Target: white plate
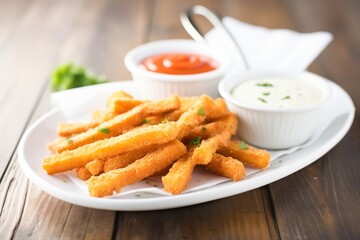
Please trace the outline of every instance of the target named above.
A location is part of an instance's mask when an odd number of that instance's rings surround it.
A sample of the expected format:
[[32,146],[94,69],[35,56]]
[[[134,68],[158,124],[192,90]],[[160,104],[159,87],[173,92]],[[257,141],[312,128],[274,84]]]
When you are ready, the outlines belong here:
[[[334,83],[329,82],[332,90],[332,100],[337,103],[330,111],[340,111],[342,114],[332,121],[326,129],[316,140],[297,151],[281,157],[271,162],[270,167],[263,171],[260,171],[247,177],[243,180],[238,182],[233,182],[229,181],[207,188],[177,195],[170,195],[170,196],[151,194],[142,194],[140,198],[135,195],[126,195],[120,198],[115,199],[107,198],[97,198],[91,197],[81,190],[71,181],[66,176],[61,174],[54,176],[47,175],[41,166],[43,157],[49,155],[46,145],[56,138],[55,130],[58,123],[64,120],[64,115],[69,114],[76,120],[76,113],[69,113],[70,108],[66,110],[57,108],[43,116],[27,129],[21,140],[18,151],[20,164],[24,172],[31,181],[40,187],[44,191],[57,198],[74,204],[98,209],[134,211],[166,209],[187,206],[206,202],[227,197],[258,188],[287,176],[299,170],[320,158],[340,141],[348,131],[353,121],[355,110],[352,100],[344,90]],[[104,102],[107,95],[117,89],[121,89],[133,94],[136,96],[136,87],[132,81],[121,82],[105,84],[70,90],[61,94],[73,95],[74,93],[83,95],[87,104],[93,109],[100,102]],[[90,98],[86,99],[87,93],[93,93],[95,92],[99,95],[96,99]],[[69,98],[69,104],[73,104]]]

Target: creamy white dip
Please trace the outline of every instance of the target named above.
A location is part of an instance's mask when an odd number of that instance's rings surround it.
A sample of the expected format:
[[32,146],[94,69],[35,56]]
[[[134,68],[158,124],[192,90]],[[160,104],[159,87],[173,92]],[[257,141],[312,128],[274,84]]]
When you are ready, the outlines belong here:
[[286,109],[300,107],[315,103],[321,100],[323,96],[323,92],[315,85],[298,79],[292,79],[270,77],[266,78],[261,78],[245,81],[236,86],[231,94],[242,104],[248,106],[267,108]]

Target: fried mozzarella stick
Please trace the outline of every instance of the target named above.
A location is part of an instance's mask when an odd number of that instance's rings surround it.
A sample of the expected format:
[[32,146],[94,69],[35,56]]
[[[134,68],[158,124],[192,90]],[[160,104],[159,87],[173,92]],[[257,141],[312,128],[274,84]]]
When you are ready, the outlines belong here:
[[115,114],[117,113],[101,110],[96,110],[92,113],[92,117],[93,121],[101,123],[102,122],[108,121],[112,119],[118,115],[120,114]]
[[229,178],[234,181],[238,181],[242,179],[246,176],[246,173],[244,165],[239,161],[231,157],[226,157],[219,154],[215,154],[215,155],[207,165],[206,164],[206,169],[207,169],[216,174]]
[[135,107],[143,103],[143,101],[136,99],[135,99],[130,95],[127,93],[123,91],[116,91],[108,97],[106,104],[107,108],[109,112],[113,112],[119,114],[126,112]]
[[164,186],[164,190],[172,194],[179,194],[183,192],[186,188],[190,182],[193,170],[196,164],[192,159],[193,150],[187,153],[187,154],[176,161],[165,176],[162,177],[162,182]]
[[[194,128],[185,136],[185,139],[188,140],[193,139],[197,137],[202,137],[200,138],[205,139],[220,133],[228,126],[222,122],[224,121],[215,121],[207,124],[201,125]],[[230,128],[237,127],[235,126],[230,126]]]
[[177,121],[178,133],[178,139],[181,139],[186,136],[189,131],[193,128],[197,126],[201,123],[206,120],[206,114],[212,109],[214,101],[209,97],[207,95],[203,95],[192,105],[193,106],[183,113]]
[[76,169],[76,173],[78,177],[82,180],[84,180],[84,181],[89,179],[92,175],[85,167],[80,167]]
[[104,161],[99,159],[94,159],[96,160],[93,160],[85,165],[85,168],[89,170],[88,171],[92,174],[90,175],[98,175],[103,172]]
[[222,155],[234,158],[242,162],[251,167],[262,169],[266,168],[269,164],[270,160],[270,153],[265,150],[257,149],[251,146],[247,145],[243,146],[240,141],[231,141],[226,145],[221,147],[218,151],[218,153],[222,154]]
[[74,136],[70,140],[59,142],[55,148],[57,153],[60,153],[66,150],[71,150],[84,145],[88,144],[104,139],[116,136],[141,124],[144,119],[148,116],[154,114],[158,114],[180,108],[180,101],[178,96],[173,96],[168,99],[155,101],[142,104],[123,114],[119,115],[112,119],[106,122],[101,123],[98,127]]
[[221,123],[220,129],[222,129],[221,133],[215,135],[207,139],[202,141],[199,146],[194,149],[188,156],[185,156],[174,163],[167,175],[162,178],[162,181],[164,186],[164,190],[170,193],[175,194],[179,194],[185,190],[188,185],[192,175],[192,173],[196,165],[200,164],[205,165],[209,163],[215,155],[216,150],[220,147],[225,145],[230,141],[231,135],[235,134],[236,130],[237,120],[235,114],[230,114],[218,120],[218,122]]
[[101,122],[97,122],[93,121],[95,122],[81,123],[60,123],[58,126],[57,132],[58,136],[65,137],[71,137],[72,135],[81,133],[86,131],[99,125],[100,123]]
[[115,192],[119,192],[123,188],[128,185],[132,184],[152,175],[152,174],[165,168],[172,163],[182,155],[186,152],[186,147],[179,140],[174,140],[161,146],[156,150],[147,154],[147,155],[124,168],[113,170],[109,172],[96,176],[91,177],[86,183],[88,184],[89,190],[90,195],[96,197],[101,197],[111,195]]
[[214,100],[212,108],[207,112],[206,119],[207,120],[211,121],[221,117],[225,115],[229,112],[227,108],[226,102],[222,98],[218,98]]
[[143,157],[149,152],[156,150],[159,146],[158,144],[154,144],[156,145],[152,145],[146,146],[140,149],[134,150],[129,152],[125,152],[110,158],[109,158],[104,162],[103,171],[106,172],[116,169],[123,168],[127,166],[137,160]]
[[177,134],[176,122],[169,122],[162,124],[134,129],[116,137],[102,140],[86,145],[85,145],[73,150],[65,151],[61,153],[46,157],[43,161],[43,167],[47,172],[49,174],[53,174],[70,170],[84,166],[89,162],[95,159],[103,159],[115,156],[121,153],[143,148],[151,144],[160,144],[168,142],[176,138]]
[[125,99],[116,99],[107,107],[108,109],[108,111],[113,112],[119,114],[126,112],[143,103],[143,101],[135,99],[127,99],[123,98]]
[[236,133],[237,125],[237,119],[235,115],[233,114],[229,114],[225,117],[218,121],[222,121],[224,125],[223,127],[223,131],[219,134],[213,136],[207,139],[202,141],[199,147],[196,148],[192,157],[196,164],[208,164],[211,160],[215,153],[219,148],[224,146],[229,142],[232,135]]

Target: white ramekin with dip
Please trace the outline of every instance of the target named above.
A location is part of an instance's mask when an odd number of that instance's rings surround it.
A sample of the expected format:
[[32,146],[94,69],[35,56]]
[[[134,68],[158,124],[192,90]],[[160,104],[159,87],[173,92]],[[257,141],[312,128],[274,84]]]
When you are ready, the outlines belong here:
[[218,84],[227,72],[231,63],[231,57],[222,52],[215,50],[192,40],[164,40],[149,43],[139,46],[131,50],[125,57],[125,65],[131,73],[134,80],[139,87],[139,91],[142,91],[145,98],[165,98],[173,94],[178,94],[182,96],[197,96],[203,94],[207,94],[213,97],[219,97]]
[[315,74],[308,72],[250,72],[226,76],[219,85],[219,92],[226,101],[230,110],[236,113],[239,118],[239,123],[238,132],[239,136],[249,143],[257,146],[270,149],[284,149],[299,145],[304,143],[311,138],[320,117],[323,109],[330,95],[330,89],[328,85],[327,80]]

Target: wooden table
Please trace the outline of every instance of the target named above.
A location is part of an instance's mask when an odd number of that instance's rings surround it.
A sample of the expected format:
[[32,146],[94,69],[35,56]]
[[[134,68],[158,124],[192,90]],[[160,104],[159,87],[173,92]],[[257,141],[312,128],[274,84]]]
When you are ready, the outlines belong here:
[[238,1],[232,0],[215,1],[123,0],[88,0],[39,1],[16,0],[0,0],[0,239],[33,239],[360,239],[360,150],[360,124],[358,114],[346,137],[323,157],[307,167],[283,179],[258,189],[216,201],[177,209],[142,212],[120,212],[91,209],[70,204],[50,196],[29,182],[19,167],[17,151],[19,141],[26,128],[42,115],[49,110],[49,75],[57,64],[69,61],[85,64],[95,72],[106,74],[111,80],[125,80],[131,78],[124,66],[123,59],[128,50],[142,43],[154,40],[172,38],[189,38],[179,22],[179,12],[196,3],[206,5],[222,14],[234,17],[250,23],[272,28],[287,28],[305,32],[325,30],[334,33],[334,40],[311,66],[310,70],[331,79],[345,89],[351,96],[356,106],[360,108],[360,2],[355,0],[317,0],[290,1],[272,0]]

